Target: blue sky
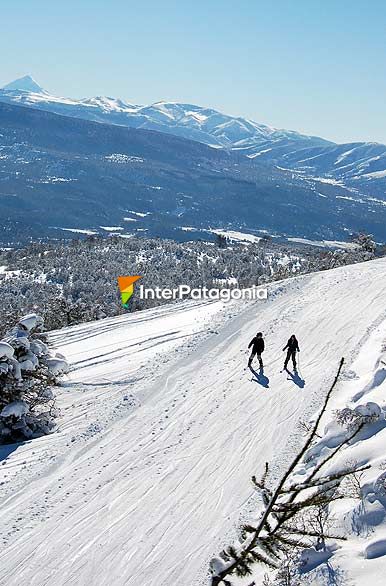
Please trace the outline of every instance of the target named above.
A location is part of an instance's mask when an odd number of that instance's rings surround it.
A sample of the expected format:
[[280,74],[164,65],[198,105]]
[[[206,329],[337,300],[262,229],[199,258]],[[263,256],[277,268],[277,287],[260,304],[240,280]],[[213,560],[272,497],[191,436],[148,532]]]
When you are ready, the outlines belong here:
[[382,1],[336,0],[207,0],[111,1],[85,0],[60,2],[41,0],[15,0],[2,3],[0,30],[0,86],[29,72],[45,88],[55,94],[74,97],[108,95],[143,104],[160,100],[183,101],[216,108],[230,114],[243,116],[281,128],[288,128],[329,138],[338,142],[360,140],[386,142],[386,3]]

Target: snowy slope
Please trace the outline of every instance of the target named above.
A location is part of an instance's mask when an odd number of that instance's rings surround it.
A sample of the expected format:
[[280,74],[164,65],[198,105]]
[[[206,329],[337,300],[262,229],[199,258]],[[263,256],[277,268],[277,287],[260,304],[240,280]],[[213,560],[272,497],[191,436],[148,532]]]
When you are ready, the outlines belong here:
[[[343,354],[350,365],[364,343],[386,320],[384,300],[386,292],[386,259],[273,284],[268,302],[182,304],[69,328],[52,334],[52,340],[73,364],[73,370],[57,398],[62,412],[58,433],[23,446],[2,447],[1,521],[3,546],[0,556],[0,584],[15,586],[25,582],[33,586],[92,585],[137,586],[200,586],[206,583],[207,560],[234,536],[239,520],[248,518],[253,506],[254,493],[249,478],[260,471],[265,460],[275,458],[277,471],[301,441],[297,431],[298,420],[315,412]],[[245,368],[248,342],[259,328],[266,334],[265,376],[258,383]],[[296,332],[301,346],[300,379],[295,381],[280,373],[283,345],[291,333]],[[366,580],[358,577],[353,583],[361,586]]]
[[[346,536],[347,541],[337,542],[332,546],[337,548],[329,563],[332,573],[339,577],[344,584],[366,585],[370,581],[373,586],[381,586],[385,583],[386,563],[386,480],[385,465],[386,419],[386,319],[383,319],[374,329],[363,343],[357,356],[346,373],[324,419],[324,434],[313,450],[314,456],[309,463],[313,465],[326,456],[326,447],[331,447],[342,432],[342,427],[337,425],[335,413],[339,410],[346,409],[363,411],[370,409],[376,414],[377,406],[381,407],[380,418],[367,426],[351,444],[344,449],[329,471],[343,470],[351,462],[360,466],[371,465],[370,469],[360,474],[361,494],[349,487],[349,498],[331,505],[331,514],[340,535]],[[309,577],[315,585],[327,583],[326,576],[326,565],[322,564],[309,573]]]

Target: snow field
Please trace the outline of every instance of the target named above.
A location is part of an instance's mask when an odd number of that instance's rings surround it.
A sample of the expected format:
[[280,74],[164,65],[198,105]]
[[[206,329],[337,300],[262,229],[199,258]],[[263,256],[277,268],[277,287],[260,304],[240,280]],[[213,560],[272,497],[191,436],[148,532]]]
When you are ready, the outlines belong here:
[[[295,278],[272,285],[269,300],[228,304],[190,302],[77,326],[53,333],[50,339],[74,368],[58,394],[58,404],[62,412],[57,433],[18,447],[5,446],[2,453],[1,518],[0,584],[15,586],[25,580],[33,586],[76,586],[89,584],[123,586],[200,586],[207,583],[208,560],[235,537],[240,520],[248,518],[254,507],[254,492],[249,478],[260,473],[265,461],[273,460],[278,474],[301,442],[297,422],[312,415],[320,404],[343,354],[350,365],[386,318],[384,302],[386,290],[386,261],[382,260]],[[248,343],[259,329],[264,332],[266,343],[264,378],[256,378],[246,368]],[[280,372],[284,358],[282,349],[291,333],[297,334],[301,350],[298,380]],[[368,558],[382,550],[382,533],[370,549]]]

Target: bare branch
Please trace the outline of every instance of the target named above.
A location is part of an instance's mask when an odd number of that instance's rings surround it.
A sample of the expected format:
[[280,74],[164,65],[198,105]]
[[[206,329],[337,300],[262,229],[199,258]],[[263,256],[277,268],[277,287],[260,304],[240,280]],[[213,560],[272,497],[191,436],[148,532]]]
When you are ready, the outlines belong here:
[[[307,480],[300,484],[297,488],[285,489],[285,484],[315,439],[320,422],[325,412],[332,393],[336,386],[344,364],[344,359],[342,357],[337,373],[331,386],[327,393],[319,414],[303,447],[294,459],[280,480],[274,492],[267,489],[266,484],[269,468],[267,462],[261,480],[257,482],[256,477],[252,477],[252,481],[257,489],[261,491],[264,504],[266,508],[256,527],[247,526],[243,529],[253,536],[240,554],[233,549],[229,548],[225,555],[229,563],[225,569],[212,578],[212,586],[216,586],[227,583],[226,577],[235,572],[242,576],[248,575],[249,567],[248,563],[255,561],[266,564],[272,567],[277,567],[277,563],[268,556],[277,557],[277,550],[283,546],[294,547],[303,547],[304,543],[301,538],[306,534],[292,532],[292,536],[283,535],[283,526],[290,520],[306,508],[327,505],[343,496],[334,494],[334,490],[339,486],[340,480],[345,474],[332,477],[327,476],[325,481],[322,479],[314,480],[316,472],[312,473]],[[299,502],[294,502],[297,495],[305,489],[320,487],[317,492]],[[289,499],[284,502],[278,502],[279,497],[289,493]],[[332,458],[327,457],[322,464],[317,467],[318,470]],[[274,519],[276,525],[271,529],[270,516]],[[259,547],[264,553],[258,551]],[[338,451],[334,449],[334,454]],[[263,534],[268,531],[268,535]]]

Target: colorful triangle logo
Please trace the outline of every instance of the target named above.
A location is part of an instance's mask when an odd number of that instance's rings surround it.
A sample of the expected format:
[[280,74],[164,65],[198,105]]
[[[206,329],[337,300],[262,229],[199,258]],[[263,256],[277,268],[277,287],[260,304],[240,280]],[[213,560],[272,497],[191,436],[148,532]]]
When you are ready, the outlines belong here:
[[123,307],[128,308],[128,303],[133,294],[134,290],[134,283],[142,277],[137,275],[138,276],[118,276],[118,283],[121,295],[121,298]]

